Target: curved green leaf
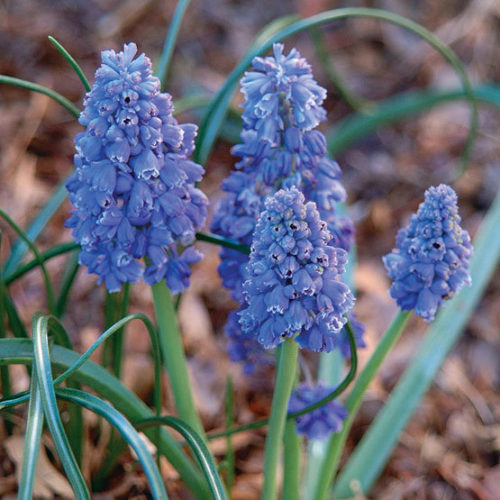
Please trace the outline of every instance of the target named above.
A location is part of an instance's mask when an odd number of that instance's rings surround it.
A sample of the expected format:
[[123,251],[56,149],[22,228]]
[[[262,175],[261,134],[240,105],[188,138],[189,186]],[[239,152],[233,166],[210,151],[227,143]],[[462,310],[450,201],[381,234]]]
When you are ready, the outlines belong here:
[[[429,109],[437,105],[452,101],[467,99],[467,95],[464,90],[431,90],[406,92],[395,95],[381,102],[368,114],[354,114],[336,123],[335,127],[327,133],[327,144],[330,154],[334,156],[364,137],[381,127],[387,126]],[[491,84],[474,87],[472,91],[476,101],[492,104],[500,108],[500,85]]]
[[61,54],[71,66],[76,73],[78,77],[82,83],[84,87],[87,92],[91,90],[91,87],[80,66],[67,50],[63,46],[60,42],[57,41],[54,37],[48,36],[49,41],[52,43]]
[[[53,369],[66,370],[73,365],[79,365],[71,374],[72,378],[92,389],[105,399],[112,401],[116,409],[125,415],[130,422],[154,417],[153,413],[134,393],[130,391],[105,369],[89,360],[81,364],[80,356],[73,351],[54,345],[51,351],[51,358]],[[158,445],[159,452],[164,455],[177,470],[188,487],[200,498],[205,498],[207,490],[205,482],[176,442],[167,432],[161,429]],[[33,345],[31,339],[10,339],[0,339],[0,365],[11,364],[31,364],[33,360]],[[146,435],[154,441],[156,437],[156,429],[145,430]],[[2,401],[0,405],[0,411],[15,403]],[[17,398],[16,404],[29,400],[27,396],[22,396]]]
[[425,40],[431,45],[452,65],[460,79],[471,106],[471,118],[469,135],[463,157],[463,165],[467,161],[469,152],[474,140],[477,126],[477,111],[475,101],[467,75],[460,61],[451,49],[430,32],[418,24],[406,18],[385,10],[354,7],[330,10],[296,22],[288,26],[259,43],[254,44],[228,77],[208,108],[200,127],[196,151],[194,157],[196,162],[205,165],[227,111],[231,97],[238,84],[240,76],[250,64],[253,58],[269,49],[273,43],[282,40],[301,31],[342,19],[354,17],[363,17],[377,19],[398,25],[411,31]]
[[[60,206],[66,197],[67,192],[63,181],[58,187],[57,187],[49,201],[30,224],[26,232],[27,237],[32,241],[36,241],[39,235],[45,226]],[[4,273],[6,276],[13,272],[23,258],[28,248],[24,241],[18,240],[13,248],[10,256],[5,267]]]
[[35,360],[36,375],[40,390],[41,399],[46,420],[50,431],[58,454],[69,481],[77,498],[84,499],[90,499],[90,495],[84,479],[79,468],[75,457],[72,451],[60,417],[56,399],[52,376],[50,357],[48,343],[48,324],[50,317],[39,314],[35,314],[33,321],[33,352]]
[[214,499],[219,500],[226,500],[226,495],[223,486],[210,452],[203,440],[195,430],[185,422],[177,417],[167,416],[163,417],[156,417],[140,423],[136,426],[140,429],[143,429],[154,426],[165,425],[174,429],[182,435],[196,457],[207,480]]
[[75,280],[77,275],[80,268],[79,261],[79,254],[75,252],[69,256],[66,266],[64,274],[62,278],[62,282],[56,304],[56,311],[57,317],[62,317],[66,309],[67,302],[71,288]]
[[117,429],[125,440],[134,450],[142,466],[151,487],[151,492],[154,499],[167,499],[167,495],[160,472],[148,450],[146,445],[137,432],[127,419],[118,411],[109,404],[94,395],[81,391],[73,389],[68,389],[58,388],[55,394],[61,399],[78,404],[94,412],[104,418]]
[[0,75],[0,84],[7,84],[40,93],[48,96],[68,110],[74,117],[78,118],[80,114],[80,110],[64,96],[53,90],[38,84],[21,79],[4,75]]
[[171,57],[174,49],[181,23],[187,8],[191,0],[179,0],[176,7],[171,23],[170,23],[163,47],[161,56],[156,73],[160,79],[161,85],[161,90],[164,91],[165,87],[165,81]]
[[[39,257],[44,263],[49,260],[60,255],[80,249],[80,245],[75,242],[68,242],[53,247],[46,251],[39,254]],[[39,259],[35,258],[23,265],[15,269],[9,273],[5,272],[4,281],[7,286],[39,265]],[[27,231],[25,235],[29,235]]]
[[19,482],[18,499],[23,500],[32,500],[33,488],[36,470],[37,460],[39,452],[44,419],[43,407],[40,392],[37,386],[37,377],[33,368],[32,373],[30,391],[30,396],[25,434],[22,464]]
[[55,311],[55,303],[52,285],[46,268],[38,250],[34,244],[27,235],[12,219],[4,210],[0,209],[0,215],[19,236],[34,254],[41,269],[48,301],[50,311],[54,313]]
[[250,248],[246,245],[242,244],[237,241],[226,238],[218,235],[198,232],[196,234],[196,239],[199,241],[204,241],[213,244],[222,246],[239,251],[248,255],[250,254]]

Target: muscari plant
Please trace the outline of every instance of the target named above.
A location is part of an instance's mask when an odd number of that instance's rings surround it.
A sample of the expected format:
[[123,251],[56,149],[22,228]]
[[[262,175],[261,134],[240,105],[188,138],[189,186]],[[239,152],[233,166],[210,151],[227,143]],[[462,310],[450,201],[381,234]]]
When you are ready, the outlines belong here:
[[[108,447],[108,461],[92,484],[100,488],[123,451],[123,441],[133,449],[145,473],[153,498],[167,498],[167,491],[156,462],[138,432],[142,431],[155,446],[157,458],[166,457],[196,498],[228,498],[235,478],[231,436],[238,432],[267,426],[262,499],[276,498],[280,489],[277,472],[283,447],[282,498],[323,498],[350,496],[353,479],[367,492],[384,464],[401,431],[472,312],[500,256],[500,238],[493,228],[500,223],[500,200],[496,200],[477,234],[474,255],[468,234],[460,225],[456,194],[448,184],[429,188],[416,214],[398,234],[395,249],[383,259],[392,284],[389,293],[401,308],[357,378],[357,348],[364,347],[363,328],[353,312],[355,300],[346,268],[354,242],[354,226],[341,205],[347,200],[339,166],[327,152],[338,152],[355,138],[408,112],[408,97],[373,106],[369,115],[362,108],[337,134],[325,136],[317,127],[328,119],[323,104],[327,92],[313,78],[312,67],[295,48],[288,51],[279,41],[302,30],[347,17],[371,17],[402,26],[425,39],[451,63],[463,83],[463,92],[414,97],[413,112],[446,100],[465,97],[471,104],[471,132],[462,165],[466,163],[475,128],[476,99],[500,104],[498,88],[472,88],[461,65],[452,51],[418,24],[383,10],[357,8],[332,10],[304,20],[292,16],[278,20],[264,30],[208,106],[195,145],[196,125],[178,123],[171,95],[163,91],[168,66],[187,1],[179,1],[155,77],[150,60],[130,42],[119,52],[105,50],[92,87],[75,61],[55,39],[50,39],[76,71],[87,91],[82,112],[58,93],[33,83],[0,75],[0,81],[48,94],[73,114],[84,128],[75,138],[74,171],[64,183],[73,209],[66,223],[76,240],[40,253],[33,242],[64,198],[61,188],[26,232],[2,210],[0,215],[21,237],[0,277],[0,360],[2,397],[0,405],[8,431],[12,431],[8,416],[14,406],[28,401],[25,447],[20,477],[19,498],[31,498],[43,426],[47,425],[61,463],[77,498],[89,498],[91,493],[80,469],[82,453],[82,406],[108,420],[122,438],[112,437]],[[239,308],[230,313],[225,329],[229,359],[240,363],[248,376],[275,363],[276,381],[269,418],[241,426],[232,425],[230,383],[226,405],[228,429],[206,434],[194,404],[173,299],[189,286],[190,266],[203,256],[192,246],[196,239],[221,245],[220,276]],[[408,322],[412,311],[434,324],[394,394],[338,477],[337,468],[343,446],[367,387]],[[76,354],[61,321],[79,265],[98,276],[107,288],[105,332],[84,354]],[[240,141],[232,150],[238,161],[222,187],[225,194],[214,211],[210,234],[200,232],[206,218],[208,200],[198,186],[212,146],[223,124],[232,91],[243,72],[240,85],[244,97]],[[133,320],[143,321],[150,336],[155,372],[153,411],[120,383],[123,330]],[[30,339],[7,287],[35,267],[41,267],[50,311],[34,315]],[[130,284],[143,279],[152,288],[157,326],[142,313],[126,315]],[[57,298],[45,265],[47,259],[73,251]],[[8,364],[32,365],[30,391],[11,395]],[[178,417],[161,415],[161,366],[166,366]],[[227,456],[218,466],[209,449],[210,438],[227,438]],[[309,373],[303,352],[319,352],[320,368],[316,378]],[[102,366],[89,361],[90,354],[111,339]],[[334,86],[356,107],[333,70]],[[63,422],[59,409],[63,401],[70,403],[68,421]],[[33,261],[21,262],[27,247],[34,253]],[[181,442],[164,429],[165,425],[182,435]],[[313,33],[322,60],[320,33]],[[304,447],[304,437],[316,446]],[[190,101],[204,104],[205,98]]]

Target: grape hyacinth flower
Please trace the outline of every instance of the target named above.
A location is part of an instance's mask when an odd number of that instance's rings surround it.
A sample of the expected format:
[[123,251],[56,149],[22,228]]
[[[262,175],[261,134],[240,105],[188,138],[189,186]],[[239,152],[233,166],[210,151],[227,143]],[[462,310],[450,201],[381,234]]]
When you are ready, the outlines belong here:
[[274,365],[274,358],[257,340],[253,332],[243,332],[239,324],[239,313],[241,309],[235,311],[231,311],[228,316],[225,328],[226,334],[228,338],[227,350],[229,358],[232,362],[242,362],[243,373],[247,375],[252,375],[258,369]]
[[[305,435],[312,440],[321,440],[327,438],[330,434],[339,432],[342,428],[343,422],[348,416],[348,412],[340,402],[333,400],[310,412],[296,418],[297,433]],[[288,413],[293,413],[301,410],[321,400],[333,392],[336,388],[323,385],[319,383],[313,386],[306,383],[302,383],[292,392],[288,406]]]
[[425,194],[425,201],[421,203],[416,214],[412,214],[408,227],[400,230],[397,236],[397,248],[383,258],[389,276],[393,281],[390,293],[402,310],[412,310],[427,321],[432,321],[439,306],[456,293],[465,285],[470,285],[469,261],[472,251],[469,234],[460,227],[461,218],[458,213],[457,195],[450,186],[442,184],[437,187],[430,187]]
[[240,324],[244,333],[254,335],[265,348],[275,347],[288,337],[294,339],[301,347],[314,351],[330,351],[334,348],[339,334],[347,320],[345,316],[353,306],[354,298],[349,288],[341,279],[347,255],[343,249],[328,246],[331,235],[320,217],[315,204],[311,202],[305,203],[305,197],[296,187],[281,190],[266,199],[265,208],[257,222],[244,284],[245,307],[240,311]]
[[[178,293],[187,287],[191,271],[189,265],[198,261],[202,255],[190,245],[195,241],[195,233],[204,223],[207,212],[207,198],[194,184],[202,178],[205,169],[188,159],[193,150],[197,127],[192,124],[179,124],[172,115],[173,106],[170,94],[160,92],[160,80],[152,75],[152,62],[143,53],[136,57],[137,48],[134,43],[125,44],[122,53],[109,50],[102,51],[102,64],[96,72],[94,85],[84,100],[84,108],[78,120],[86,129],[75,137],[75,171],[66,184],[73,207],[72,215],[65,223],[81,246],[80,263],[88,267],[88,272],[97,274],[110,293],[119,291],[123,282],[138,282],[142,277],[150,285],[165,279],[172,293]],[[141,262],[141,258],[146,262],[146,269]]]
[[[295,186],[304,193],[307,200],[316,202],[321,218],[325,221],[332,236],[328,245],[348,250],[353,240],[354,229],[350,218],[337,213],[336,204],[346,201],[346,194],[340,180],[341,170],[337,163],[327,157],[326,138],[315,127],[326,118],[326,112],[322,105],[327,92],[314,80],[311,67],[296,49],[292,49],[288,55],[283,54],[283,45],[278,43],[273,45],[273,56],[254,58],[251,70],[247,71],[241,81],[244,98],[243,129],[241,135],[241,143],[233,147],[232,153],[241,159],[236,163],[236,169],[223,181],[222,188],[227,194],[217,205],[211,227],[212,232],[250,246],[257,219],[263,209],[265,198],[280,189]],[[232,249],[222,248],[219,270],[224,286],[231,291],[231,295],[240,305],[244,303],[243,286],[248,257]],[[230,321],[225,330],[231,348],[239,346],[240,359],[244,359],[243,345],[252,344],[251,340]],[[256,354],[258,347],[253,345],[252,354]]]

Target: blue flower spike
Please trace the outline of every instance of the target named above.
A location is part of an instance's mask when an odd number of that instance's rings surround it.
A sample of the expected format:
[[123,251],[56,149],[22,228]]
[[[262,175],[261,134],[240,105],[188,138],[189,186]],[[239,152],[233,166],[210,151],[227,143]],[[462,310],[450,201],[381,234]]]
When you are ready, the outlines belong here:
[[265,208],[257,222],[243,289],[245,305],[240,313],[240,324],[245,334],[253,334],[264,348],[276,347],[286,338],[294,338],[303,349],[330,352],[335,346],[341,331],[348,319],[344,316],[353,308],[354,298],[349,288],[341,279],[347,259],[347,253],[342,249],[328,246],[331,236],[314,203],[305,201],[304,196],[296,187],[281,190],[266,199]]
[[425,194],[425,201],[421,203],[416,214],[412,214],[408,227],[400,230],[397,236],[397,248],[383,258],[389,277],[394,281],[389,292],[402,310],[412,310],[427,321],[432,321],[438,309],[443,303],[454,295],[465,285],[471,285],[469,262],[472,252],[472,248],[469,235],[460,225],[461,219],[458,213],[457,195],[450,186],[442,184],[436,187],[430,187]]
[[189,285],[190,265],[201,259],[201,254],[191,246],[195,239],[195,233],[204,223],[207,213],[207,198],[194,184],[202,179],[204,168],[188,159],[193,150],[197,127],[192,124],[179,124],[172,115],[173,107],[171,95],[160,92],[160,80],[152,75],[152,62],[143,53],[136,57],[138,47],[133,43],[124,44],[123,51],[106,50],[102,52],[102,64],[96,72],[94,85],[84,100],[84,108],[78,120],[86,129],[75,137],[75,171],[66,184],[73,207],[72,215],[65,223],[81,246],[79,261],[88,268],[89,273],[97,274],[110,292],[120,291],[123,282],[136,282],[143,278],[150,285],[165,279],[172,292],[179,293]]
[[[295,187],[304,193],[306,200],[316,202],[322,220],[326,222],[331,235],[329,246],[349,249],[353,241],[354,229],[352,222],[348,217],[338,213],[337,205],[346,200],[346,193],[341,181],[341,170],[337,163],[328,157],[325,137],[316,127],[327,117],[323,104],[327,92],[314,80],[311,67],[295,48],[285,55],[283,44],[278,43],[273,45],[273,55],[265,57],[256,57],[250,70],[246,72],[241,81],[241,90],[244,96],[243,129],[241,133],[241,143],[233,147],[232,152],[239,160],[234,171],[223,181],[222,188],[226,193],[216,207],[210,229],[215,233],[250,246],[258,217],[264,207],[264,200],[281,188]],[[223,285],[230,290],[232,296],[240,305],[244,303],[243,285],[248,257],[232,249],[222,248],[219,270]],[[229,341],[228,347],[231,359],[245,362],[245,369],[254,369],[258,364],[258,347],[253,339],[240,330],[233,318],[229,318],[225,331]]]
[[[307,436],[311,440],[322,440],[327,438],[330,434],[340,432],[342,428],[344,420],[348,417],[348,413],[340,401],[332,400],[318,408],[296,418],[296,425],[297,433]],[[321,400],[333,392],[336,388],[323,385],[320,383],[313,385],[302,383],[292,392],[288,406],[288,413],[293,413],[301,410]]]

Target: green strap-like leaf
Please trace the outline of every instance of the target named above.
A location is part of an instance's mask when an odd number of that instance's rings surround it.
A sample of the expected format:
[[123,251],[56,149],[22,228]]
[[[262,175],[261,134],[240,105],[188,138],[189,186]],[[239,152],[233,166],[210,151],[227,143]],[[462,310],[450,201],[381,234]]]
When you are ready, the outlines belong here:
[[141,429],[145,429],[152,426],[165,425],[171,427],[181,434],[197,459],[208,483],[214,499],[217,500],[225,500],[226,496],[223,485],[218,473],[210,452],[203,440],[195,430],[185,422],[178,418],[169,416],[153,418],[138,424],[137,427]]
[[70,65],[73,69],[82,83],[84,87],[87,92],[91,90],[91,87],[86,77],[83,72],[83,71],[79,65],[73,57],[64,47],[64,46],[53,37],[52,36],[48,36],[49,41],[53,44]]
[[73,389],[65,389],[61,388],[56,390],[56,395],[61,399],[78,404],[94,412],[104,418],[117,429],[125,440],[134,450],[142,466],[150,485],[153,498],[161,500],[168,499],[161,475],[145,443],[131,424],[123,415],[109,404],[94,395],[81,391]]
[[37,460],[39,452],[44,420],[43,406],[40,392],[37,386],[37,378],[34,367],[32,373],[30,389],[30,396],[25,434],[22,464],[19,482],[18,500],[32,500],[33,488],[36,470]]
[[[34,243],[48,222],[60,206],[66,197],[67,192],[64,183],[61,183],[54,191],[50,199],[44,207],[30,224],[26,232],[27,237]],[[24,242],[20,240],[17,241],[13,248],[4,270],[6,276],[13,272],[22,260],[28,248]]]
[[[144,419],[153,418],[153,414],[145,404],[106,370],[88,359],[92,351],[83,356],[55,344],[51,351],[52,366],[57,369],[69,371],[54,380],[55,386],[71,375],[75,380],[95,391],[105,399],[112,401],[117,410],[124,414],[129,421],[139,421]],[[161,429],[158,445],[159,452],[165,456],[179,473],[183,480],[198,498],[206,498],[206,486],[204,481],[172,437],[165,431]],[[31,364],[33,360],[33,345],[31,339],[10,339],[0,339],[0,366],[7,364]],[[17,395],[16,400],[8,402],[0,401],[0,410],[27,401],[28,395]],[[155,442],[157,434],[155,429],[145,430],[146,435]],[[114,326],[115,330],[124,324],[119,322]],[[136,317],[141,314],[138,313],[127,318]],[[159,353],[159,348],[155,351]]]
[[181,23],[187,8],[191,0],[179,0],[176,7],[172,20],[169,26],[162,51],[161,57],[158,66],[156,73],[160,80],[161,84],[161,90],[164,92],[167,73],[172,54],[174,49]]
[[440,367],[467,324],[500,260],[500,194],[498,194],[481,225],[474,240],[474,253],[470,264],[472,287],[466,287],[441,309],[420,346],[414,358],[383,408],[351,456],[339,477],[334,490],[334,498],[344,498],[352,495],[349,486],[353,479],[358,479],[363,492],[367,493],[388,459],[402,431],[434,379]]
[[53,247],[46,251],[39,254],[39,259],[32,259],[25,264],[17,268],[10,273],[5,273],[4,280],[5,284],[8,285],[21,277],[39,265],[39,260],[43,261],[44,263],[51,259],[60,255],[80,249],[80,245],[75,242],[68,242]]
[[80,114],[80,110],[64,96],[53,90],[33,82],[5,75],[0,75],[0,84],[6,84],[36,92],[46,95],[60,104],[71,113],[74,117],[78,118]]
[[72,451],[62,423],[58,408],[54,389],[48,343],[48,323],[51,316],[46,316],[36,313],[33,319],[33,352],[35,360],[37,383],[39,387],[43,408],[48,427],[51,433],[55,447],[69,481],[77,498],[82,499],[90,499],[90,495],[84,479],[79,468],[75,457]]
[[38,250],[34,244],[27,235],[13,220],[4,210],[0,209],[0,215],[25,243],[33,253],[42,272],[50,312],[55,314],[55,303],[54,294],[49,275]]
[[76,251],[69,256],[62,279],[62,282],[56,304],[56,314],[58,318],[62,317],[65,311],[70,291],[80,268],[79,261],[79,256]]
[[198,232],[196,234],[196,239],[199,241],[203,241],[236,250],[242,253],[249,255],[250,253],[250,248],[246,245],[240,243],[234,240],[229,239],[218,235]]
[[275,33],[265,40],[254,43],[250,49],[228,77],[208,108],[200,127],[196,151],[194,157],[198,163],[205,164],[211,151],[227,111],[231,97],[237,86],[239,78],[251,62],[254,57],[260,55],[271,47],[273,43],[305,30],[341,19],[360,17],[372,18],[398,25],[409,30],[424,39],[432,46],[452,65],[461,81],[466,94],[471,106],[471,118],[469,135],[462,159],[465,165],[475,137],[477,125],[477,112],[476,105],[469,80],[462,64],[451,49],[430,32],[418,24],[406,18],[385,10],[354,7],[330,10],[296,22]]
[[[354,114],[336,123],[335,127],[327,133],[327,146],[331,155],[335,156],[359,140],[367,136],[382,127],[390,125],[423,112],[437,105],[456,100],[468,99],[464,90],[457,90],[430,90],[406,92],[395,95],[381,102],[368,114]],[[472,89],[473,95],[478,102],[490,103],[500,108],[500,85],[491,84],[477,86]]]

